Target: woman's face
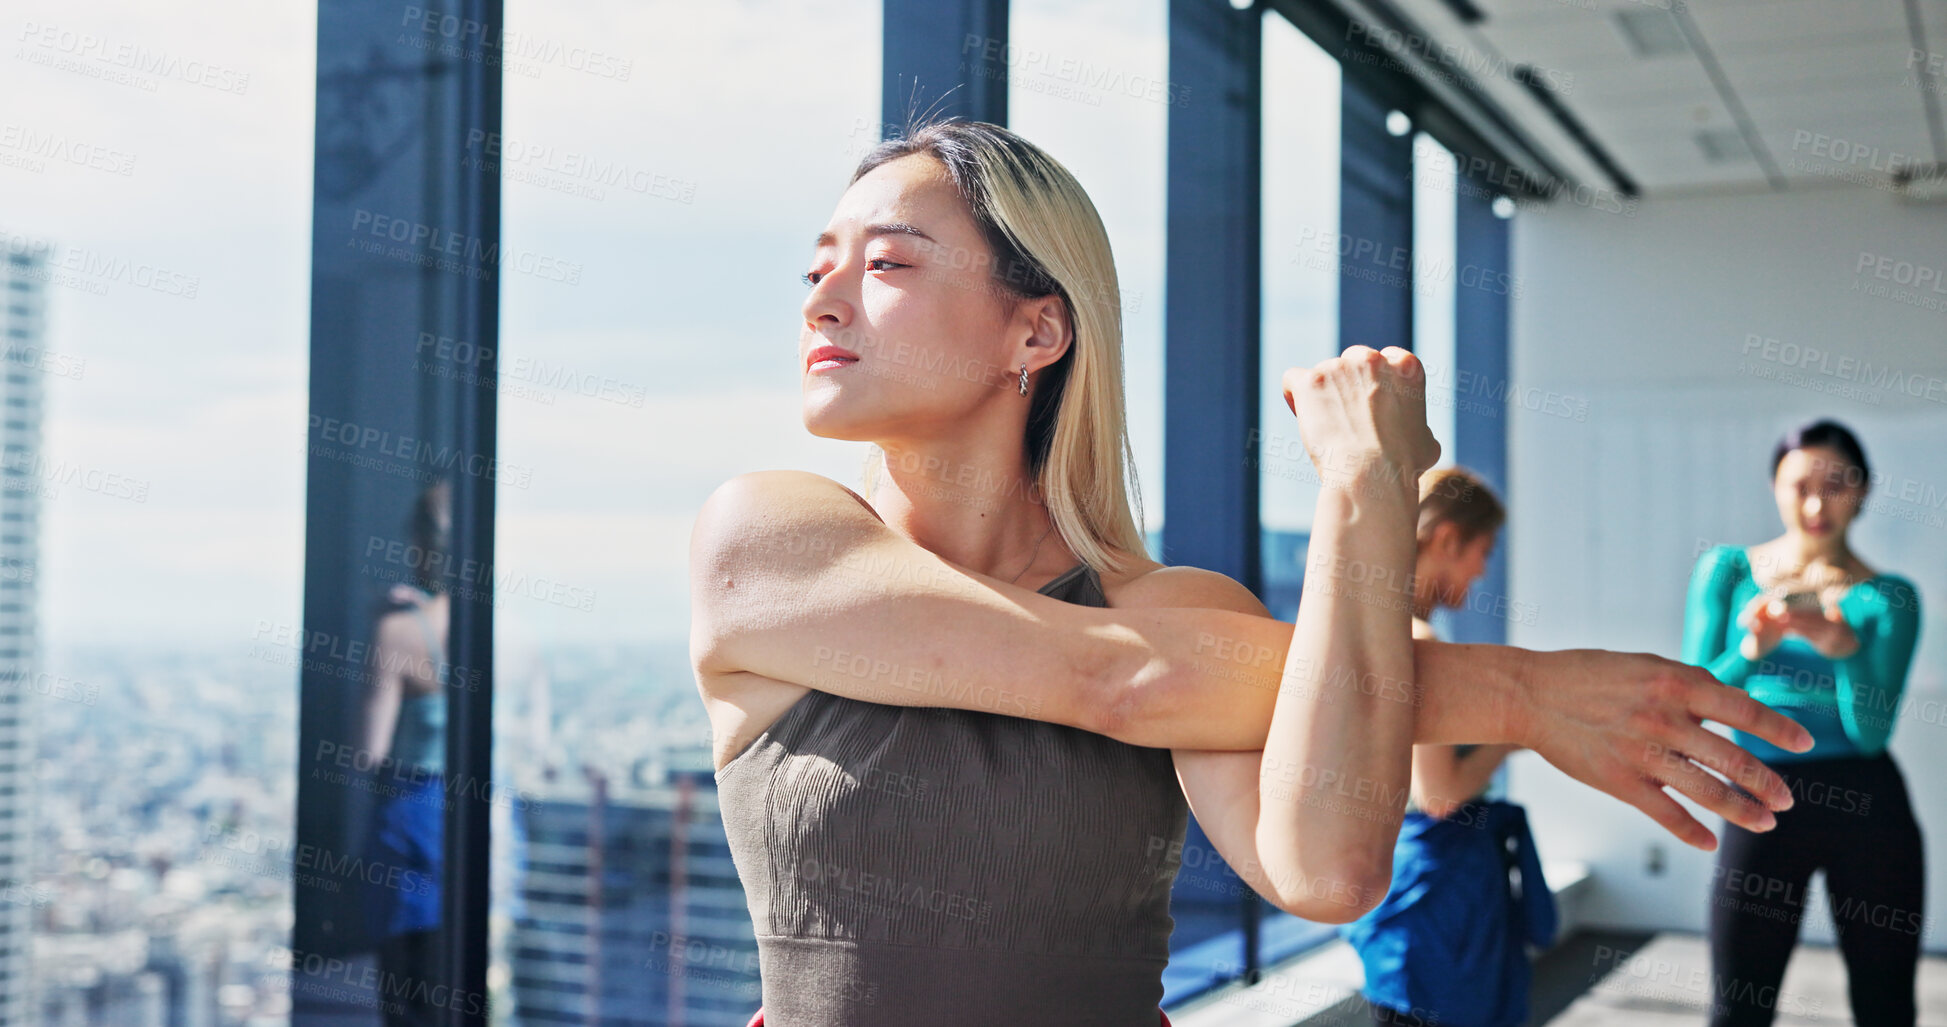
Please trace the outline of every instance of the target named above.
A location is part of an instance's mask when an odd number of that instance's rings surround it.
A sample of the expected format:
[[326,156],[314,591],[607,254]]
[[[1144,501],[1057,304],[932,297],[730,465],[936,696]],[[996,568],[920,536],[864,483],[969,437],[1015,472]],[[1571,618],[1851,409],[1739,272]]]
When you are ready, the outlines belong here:
[[1788,531],[1794,531],[1814,540],[1841,539],[1858,510],[1866,492],[1863,476],[1838,450],[1824,446],[1811,446],[1788,451],[1778,466],[1774,480],[1774,494],[1782,522]]
[[[885,163],[856,181],[841,198],[811,257],[798,353],[806,428],[821,437],[869,441],[948,434],[982,404],[1008,400],[1024,403],[1017,390],[1021,341],[1035,332],[1034,302],[1018,303],[992,280],[992,253],[943,167],[928,155],[911,155]],[[825,359],[825,347],[840,349]]]

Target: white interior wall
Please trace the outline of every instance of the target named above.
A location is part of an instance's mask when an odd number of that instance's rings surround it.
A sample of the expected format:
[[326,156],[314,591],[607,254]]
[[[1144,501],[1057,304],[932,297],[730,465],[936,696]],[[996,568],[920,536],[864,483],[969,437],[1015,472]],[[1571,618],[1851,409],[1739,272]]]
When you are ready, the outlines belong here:
[[[1534,648],[1602,647],[1678,656],[1685,587],[1698,547],[1718,542],[1755,543],[1781,531],[1768,486],[1769,449],[1783,429],[1813,416],[1836,416],[1860,434],[1881,485],[1854,531],[1855,548],[1869,564],[1908,575],[1921,589],[1924,624],[1904,710],[1892,741],[1930,845],[1928,951],[1947,951],[1947,930],[1935,925],[1947,902],[1947,833],[1947,283],[1947,206],[1903,206],[1883,191],[1815,188],[1790,193],[1646,200],[1631,217],[1567,205],[1517,215],[1512,243],[1517,290],[1512,328],[1510,591],[1523,615],[1511,622],[1510,642]],[[1511,795],[1527,805],[1545,857],[1590,862],[1597,883],[1585,908],[1590,921],[1620,926],[1701,931],[1713,855],[1685,847],[1636,810],[1571,781],[1530,752],[1511,763]],[[1807,917],[1800,938],[1829,943],[1831,921],[1822,907]],[[1647,871],[1653,847],[1664,857],[1660,876]]]

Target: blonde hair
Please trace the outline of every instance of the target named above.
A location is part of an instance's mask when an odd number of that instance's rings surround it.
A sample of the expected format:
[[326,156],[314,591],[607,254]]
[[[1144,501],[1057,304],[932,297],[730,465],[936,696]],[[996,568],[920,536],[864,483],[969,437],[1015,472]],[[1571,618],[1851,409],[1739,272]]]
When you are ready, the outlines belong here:
[[1417,540],[1422,546],[1431,541],[1436,528],[1443,523],[1453,524],[1459,531],[1463,542],[1471,542],[1482,536],[1497,532],[1505,522],[1505,509],[1493,491],[1478,475],[1462,467],[1448,467],[1427,472],[1420,480],[1420,501],[1418,509]]
[[[994,283],[1013,297],[1061,296],[1074,336],[1063,357],[1039,371],[1031,399],[1025,442],[1035,489],[1043,497],[1060,538],[1080,560],[1099,571],[1125,572],[1149,556],[1140,526],[1141,499],[1127,429],[1123,385],[1121,302],[1110,244],[1097,210],[1072,174],[1048,153],[1002,126],[955,118],[919,125],[881,143],[863,157],[852,178],[853,182],[886,162],[921,153],[942,163],[992,251]],[[868,500],[886,455],[875,444],[867,464],[862,492]]]

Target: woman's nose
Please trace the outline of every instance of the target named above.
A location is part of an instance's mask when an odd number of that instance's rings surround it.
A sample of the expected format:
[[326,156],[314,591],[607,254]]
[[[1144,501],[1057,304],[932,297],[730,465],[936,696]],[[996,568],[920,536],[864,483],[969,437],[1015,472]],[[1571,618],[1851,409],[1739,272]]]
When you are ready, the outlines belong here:
[[851,316],[851,307],[846,295],[848,290],[845,283],[844,268],[834,267],[820,278],[817,284],[812,286],[802,307],[802,312],[806,325],[814,330],[823,327],[843,327],[848,324]]
[[822,281],[819,285],[814,285],[807,295],[801,309],[805,321],[808,325],[815,326],[821,317],[826,315],[830,309],[830,301],[821,294]]

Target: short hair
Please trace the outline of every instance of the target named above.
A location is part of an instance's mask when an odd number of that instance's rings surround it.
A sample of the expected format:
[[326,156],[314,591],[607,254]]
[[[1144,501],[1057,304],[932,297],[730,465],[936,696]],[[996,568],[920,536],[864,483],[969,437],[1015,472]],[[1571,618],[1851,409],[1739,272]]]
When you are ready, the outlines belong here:
[[1828,419],[1819,419],[1801,425],[1787,432],[1775,445],[1771,461],[1771,473],[1774,481],[1784,457],[1793,450],[1817,446],[1837,450],[1857,473],[1847,475],[1849,485],[1865,485],[1870,479],[1870,469],[1861,444],[1853,432],[1838,422]]
[[1416,537],[1421,545],[1430,542],[1439,524],[1452,524],[1460,531],[1463,541],[1469,542],[1498,531],[1506,521],[1505,507],[1491,489],[1475,472],[1459,467],[1449,467],[1430,471],[1421,478]]

